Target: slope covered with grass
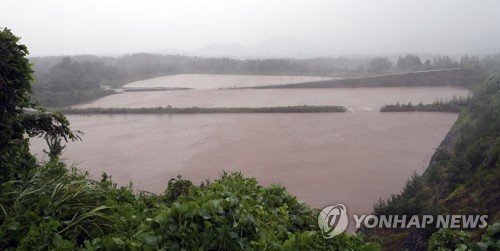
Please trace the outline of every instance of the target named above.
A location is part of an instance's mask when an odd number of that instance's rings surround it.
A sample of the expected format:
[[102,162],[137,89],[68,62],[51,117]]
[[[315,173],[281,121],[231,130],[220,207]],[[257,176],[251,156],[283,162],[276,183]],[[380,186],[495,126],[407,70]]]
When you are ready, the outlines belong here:
[[[461,110],[458,121],[454,125],[439,148],[435,152],[428,168],[422,176],[414,175],[408,182],[400,194],[394,195],[387,201],[380,201],[374,208],[374,214],[379,215],[418,215],[431,214],[488,215],[488,224],[500,221],[500,79],[493,77],[487,80],[474,91],[474,95]],[[386,249],[393,249],[407,248],[411,250],[426,250],[430,237],[439,229],[427,228],[425,229],[388,229],[366,230],[362,231],[373,240],[378,239]],[[464,232],[477,241],[485,230],[479,230],[475,229]]]

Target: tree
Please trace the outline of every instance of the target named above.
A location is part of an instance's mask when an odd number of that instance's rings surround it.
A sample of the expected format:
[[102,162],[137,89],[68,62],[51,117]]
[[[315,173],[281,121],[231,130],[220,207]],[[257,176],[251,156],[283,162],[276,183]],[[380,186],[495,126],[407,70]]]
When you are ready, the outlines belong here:
[[367,70],[369,73],[373,73],[380,74],[389,71],[392,67],[392,62],[388,59],[384,57],[377,57],[379,58],[374,58],[370,61],[368,65]]
[[453,68],[458,66],[458,64],[453,62],[449,56],[441,56],[439,55],[433,58],[433,64],[432,64],[435,69],[444,69]]
[[424,69],[427,70],[432,70],[433,68],[433,67],[429,59],[427,59],[424,63]]
[[69,128],[69,123],[63,115],[58,113],[47,113],[42,109],[36,107],[36,105],[30,102],[32,74],[31,66],[27,58],[28,52],[27,47],[19,43],[19,37],[15,37],[9,29],[5,28],[0,31],[0,147],[0,182],[13,179],[22,179],[25,173],[37,166],[34,156],[29,151],[29,137],[43,136],[49,144],[50,156],[53,159],[57,158],[62,149],[60,143],[62,138],[67,141],[69,139],[74,140],[79,139],[78,133],[73,133]]
[[420,59],[418,56],[409,54],[404,57],[398,57],[398,60],[396,64],[396,67],[401,70],[406,71],[416,71],[421,69],[422,68],[422,64]]

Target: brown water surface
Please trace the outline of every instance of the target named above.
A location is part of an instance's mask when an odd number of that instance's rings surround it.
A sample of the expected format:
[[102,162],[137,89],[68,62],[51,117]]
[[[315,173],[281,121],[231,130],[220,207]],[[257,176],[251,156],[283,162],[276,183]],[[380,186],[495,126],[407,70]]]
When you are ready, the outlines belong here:
[[386,88],[340,88],[318,89],[265,89],[217,90],[160,91],[128,92],[107,96],[90,103],[74,106],[78,108],[99,107],[127,107],[132,108],[165,106],[182,107],[255,107],[301,105],[341,105],[352,109],[377,110],[384,105],[398,102],[403,103],[411,102],[415,104],[421,103],[431,103],[438,99],[448,99],[454,96],[468,96],[469,90],[451,87],[388,87]]
[[[372,205],[380,198],[388,198],[390,194],[399,192],[413,172],[422,173],[427,165],[433,153],[457,118],[457,114],[445,113],[381,113],[377,110],[384,104],[395,102],[429,103],[439,98],[447,99],[455,95],[467,95],[467,90],[445,87],[431,88],[369,88],[347,89],[273,90],[205,90],[170,92],[136,92],[113,95],[82,106],[133,107],[169,105],[181,107],[199,106],[205,107],[300,105],[343,105],[350,108],[350,112],[341,113],[289,114],[204,114],[182,115],[74,115],[68,116],[73,129],[84,131],[83,142],[69,143],[63,155],[71,162],[78,162],[81,169],[88,170],[95,179],[103,172],[111,174],[115,182],[125,186],[132,180],[135,188],[159,193],[163,191],[170,178],[180,175],[197,183],[206,179],[215,180],[222,171],[241,171],[246,177],[256,177],[262,185],[277,183],[284,185],[290,192],[314,207],[318,208],[337,203],[346,203],[350,214],[371,213]],[[44,144],[42,140],[33,140],[33,151],[40,153]]]
[[[163,192],[169,179],[179,174],[197,183],[205,179],[216,179],[221,171],[242,171],[244,175],[257,178],[262,185],[281,183],[292,193],[312,206],[319,208],[329,204],[342,202],[349,206],[350,212],[369,213],[373,205],[380,197],[384,198],[401,190],[405,181],[414,171],[421,173],[426,166],[434,150],[439,144],[457,117],[455,114],[433,113],[397,113],[358,112],[354,113],[298,114],[222,114],[200,115],[108,115],[68,116],[74,128],[85,131],[83,142],[70,143],[63,155],[71,161],[80,162],[79,168],[89,171],[96,179],[104,171],[112,175],[115,182],[124,185],[133,180],[136,188],[156,192]],[[35,146],[40,151],[41,141]]]
[[176,87],[200,89],[214,89],[223,88],[246,87],[270,85],[291,84],[332,79],[332,78],[309,76],[275,76],[253,75],[236,75],[214,74],[176,74],[132,82],[124,86],[125,88],[130,87]]

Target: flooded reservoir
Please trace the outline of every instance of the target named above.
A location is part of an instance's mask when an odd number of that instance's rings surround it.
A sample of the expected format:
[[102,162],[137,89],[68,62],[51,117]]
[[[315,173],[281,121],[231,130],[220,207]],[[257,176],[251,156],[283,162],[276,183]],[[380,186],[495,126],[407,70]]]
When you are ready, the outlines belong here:
[[[276,182],[286,186],[289,192],[316,208],[336,203],[343,203],[349,206],[349,214],[370,213],[375,202],[401,190],[405,182],[414,172],[423,173],[433,153],[457,118],[457,114],[420,112],[382,113],[378,111],[382,105],[393,103],[431,103],[435,100],[468,95],[468,90],[449,87],[428,87],[392,88],[375,88],[230,90],[142,91],[111,95],[78,107],[154,107],[159,106],[190,107],[252,107],[302,105],[342,105],[350,110],[344,113],[282,114],[202,114],[180,115],[68,115],[72,128],[84,132],[83,141],[69,143],[63,155],[68,161],[77,163],[80,169],[89,171],[93,178],[98,178],[103,171],[112,175],[114,182],[125,186],[132,180],[135,189],[159,193],[163,192],[170,178],[181,175],[197,184],[206,179],[215,180],[222,171],[240,171],[247,177],[255,177],[264,187]],[[34,151],[40,153],[43,146],[42,140],[33,140]]]
[[197,74],[176,74],[166,76],[142,80],[130,83],[124,86],[126,88],[143,87],[167,87],[171,88],[175,87],[182,88],[205,89],[233,88],[238,87],[250,87],[270,85],[290,84],[325,80],[332,79],[331,77],[301,76],[280,76],[248,75]]

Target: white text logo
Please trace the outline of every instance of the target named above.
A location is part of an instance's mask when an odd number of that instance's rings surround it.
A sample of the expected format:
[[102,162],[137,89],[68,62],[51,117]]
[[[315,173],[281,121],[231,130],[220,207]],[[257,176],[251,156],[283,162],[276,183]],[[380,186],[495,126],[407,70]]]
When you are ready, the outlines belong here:
[[[459,228],[463,229],[486,228],[488,215],[424,215],[420,216],[416,215],[411,216],[403,215],[352,215],[356,228],[419,228],[433,227],[438,228]],[[324,237],[328,239],[340,234],[346,230],[349,221],[345,205],[341,204],[333,206],[329,206],[323,209],[318,216],[318,224]]]
[[318,217],[318,224],[322,232],[324,238],[332,238],[337,235],[345,231],[348,224],[348,220],[346,207],[342,204],[337,204],[337,205],[324,208],[320,213]]

